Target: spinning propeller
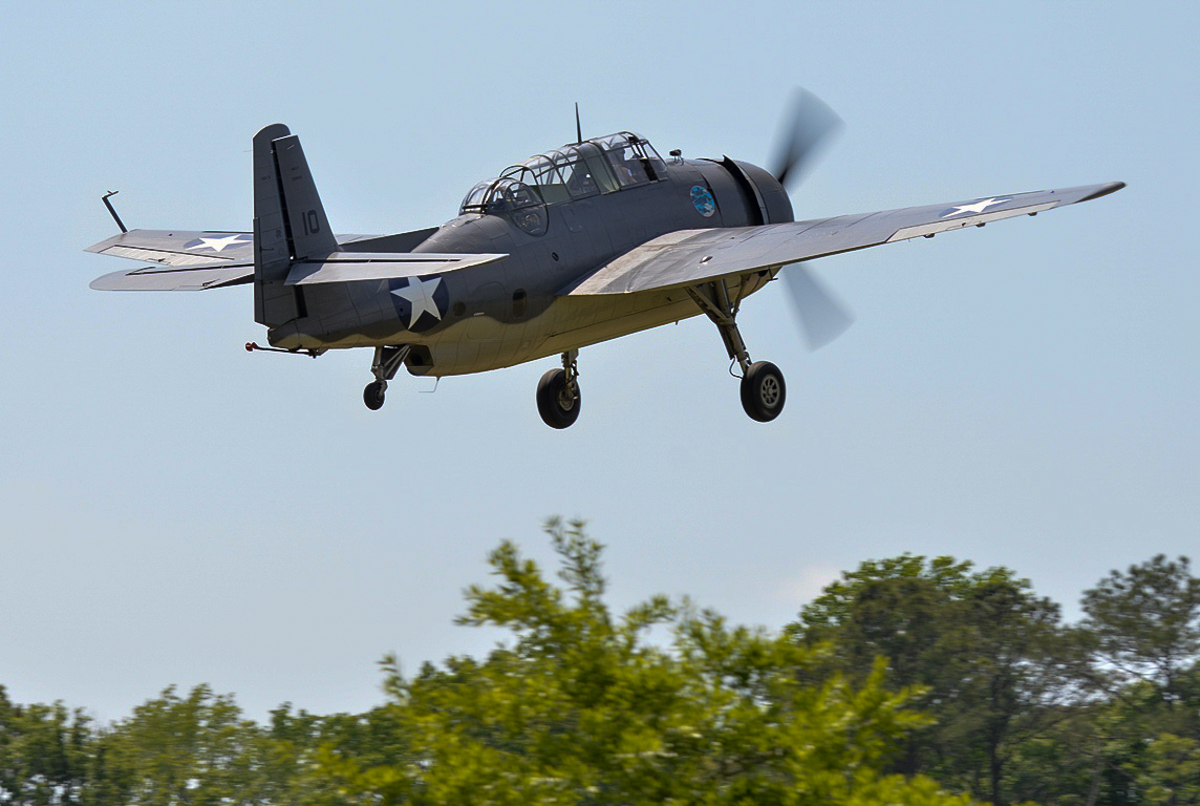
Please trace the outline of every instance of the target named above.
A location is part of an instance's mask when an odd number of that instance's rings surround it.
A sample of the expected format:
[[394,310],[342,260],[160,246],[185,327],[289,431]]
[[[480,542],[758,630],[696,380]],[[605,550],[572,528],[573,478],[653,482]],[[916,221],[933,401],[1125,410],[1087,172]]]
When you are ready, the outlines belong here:
[[[772,174],[788,192],[797,186],[814,164],[815,159],[843,123],[832,109],[810,92],[799,88],[794,94],[780,140],[770,164]],[[831,342],[849,327],[854,319],[841,303],[821,285],[803,263],[788,265],[782,273],[794,309],[803,329],[809,349],[816,350]]]

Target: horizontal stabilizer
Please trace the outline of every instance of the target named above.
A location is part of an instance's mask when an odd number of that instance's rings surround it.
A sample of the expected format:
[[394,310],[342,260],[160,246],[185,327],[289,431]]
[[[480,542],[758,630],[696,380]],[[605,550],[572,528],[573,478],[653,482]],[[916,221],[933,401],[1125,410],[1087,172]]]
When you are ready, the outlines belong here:
[[338,252],[315,261],[298,261],[293,264],[285,282],[288,286],[371,280],[381,280],[443,273],[491,263],[508,256],[504,254],[367,253]]

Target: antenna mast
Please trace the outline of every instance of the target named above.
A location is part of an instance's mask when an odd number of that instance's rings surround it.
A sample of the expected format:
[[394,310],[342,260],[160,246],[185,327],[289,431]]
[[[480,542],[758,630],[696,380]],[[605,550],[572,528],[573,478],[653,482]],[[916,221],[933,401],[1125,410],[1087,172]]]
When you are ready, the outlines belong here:
[[116,195],[119,191],[110,190],[101,198],[122,233],[128,232],[128,230],[115,210],[112,204],[109,200],[109,197]]

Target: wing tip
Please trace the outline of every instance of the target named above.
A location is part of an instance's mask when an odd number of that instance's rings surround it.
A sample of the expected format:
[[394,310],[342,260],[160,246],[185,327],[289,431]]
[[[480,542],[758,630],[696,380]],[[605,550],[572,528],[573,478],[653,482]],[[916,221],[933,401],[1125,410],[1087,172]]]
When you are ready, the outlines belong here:
[[1126,187],[1126,183],[1122,181],[1115,181],[1099,186],[1097,190],[1081,199],[1080,202],[1090,201],[1116,192]]

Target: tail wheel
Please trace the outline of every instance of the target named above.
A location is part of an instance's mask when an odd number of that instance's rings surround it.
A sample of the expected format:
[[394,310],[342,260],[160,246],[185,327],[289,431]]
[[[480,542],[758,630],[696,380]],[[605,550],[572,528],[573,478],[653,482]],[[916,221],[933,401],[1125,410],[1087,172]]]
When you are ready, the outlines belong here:
[[553,369],[544,374],[538,384],[536,397],[539,414],[545,423],[553,428],[564,429],[572,425],[579,416],[581,400],[578,384],[568,384],[566,371],[562,369]]
[[741,400],[746,413],[753,419],[759,422],[768,422],[774,420],[782,411],[786,397],[786,385],[781,371],[773,363],[761,361],[750,365],[741,382]]

